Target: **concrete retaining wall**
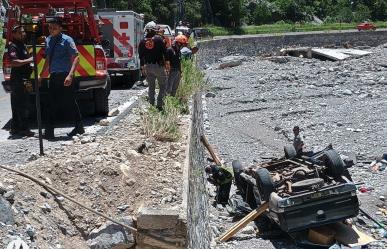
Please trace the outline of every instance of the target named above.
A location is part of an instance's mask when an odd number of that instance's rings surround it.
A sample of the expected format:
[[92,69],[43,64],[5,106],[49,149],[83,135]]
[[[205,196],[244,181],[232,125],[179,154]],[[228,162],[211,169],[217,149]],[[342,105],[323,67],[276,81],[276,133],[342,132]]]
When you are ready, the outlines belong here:
[[223,37],[207,41],[202,41],[198,43],[199,51],[199,62],[201,66],[214,63],[218,59],[225,56],[239,54],[241,55],[252,56],[260,55],[268,53],[278,53],[281,48],[292,46],[312,46],[317,47],[333,45],[341,46],[345,43],[348,43],[354,46],[377,46],[381,44],[387,43],[387,30],[381,30],[366,32],[351,31],[331,32],[319,32],[297,33],[289,33],[274,35],[260,35],[238,36]]
[[203,135],[203,121],[202,98],[202,93],[197,93],[194,97],[192,116],[191,135],[190,140],[188,178],[187,207],[187,215],[188,239],[187,237],[188,248],[197,249],[206,249],[210,248],[211,236],[209,221],[208,195],[206,189],[206,182],[204,170],[205,161],[204,160],[204,148],[200,140],[200,136]]

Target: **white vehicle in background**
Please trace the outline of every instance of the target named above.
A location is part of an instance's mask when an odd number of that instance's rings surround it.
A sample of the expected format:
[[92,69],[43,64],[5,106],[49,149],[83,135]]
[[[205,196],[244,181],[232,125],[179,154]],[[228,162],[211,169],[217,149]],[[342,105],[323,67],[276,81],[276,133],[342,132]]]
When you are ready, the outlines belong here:
[[143,15],[130,11],[122,11],[100,10],[97,15],[99,20],[102,44],[106,52],[107,62],[107,68],[113,83],[127,84],[131,86],[140,79],[140,59],[138,53],[138,46],[143,37],[143,28],[144,24]]

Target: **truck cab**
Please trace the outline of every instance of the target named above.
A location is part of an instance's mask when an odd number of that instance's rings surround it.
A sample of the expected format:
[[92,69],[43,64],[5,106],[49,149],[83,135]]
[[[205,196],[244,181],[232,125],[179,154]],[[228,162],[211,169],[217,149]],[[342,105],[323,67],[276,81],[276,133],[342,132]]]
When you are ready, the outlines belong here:
[[[51,18],[61,18],[63,23],[63,32],[73,38],[76,44],[79,53],[80,61],[75,71],[75,80],[79,87],[78,92],[78,96],[82,103],[88,102],[87,108],[83,108],[81,103],[84,114],[107,115],[109,110],[108,99],[110,92],[110,79],[107,70],[106,58],[104,49],[100,44],[100,39],[92,7],[92,1],[70,0],[59,1],[39,0],[10,0],[6,15],[6,22],[4,26],[3,36],[8,44],[11,39],[11,29],[16,24],[22,24],[27,34],[26,41],[27,48],[32,52],[32,45],[33,39],[36,39],[37,65],[38,70],[43,79],[41,90],[43,97],[47,89],[49,75],[48,71],[42,73],[43,65],[46,63],[44,54],[45,38],[49,35],[48,28],[48,24]],[[3,57],[4,89],[8,90],[11,69],[7,51],[6,49]],[[33,82],[33,73],[31,76],[31,82]],[[32,90],[31,95],[35,95]],[[35,106],[31,104],[31,109]]]

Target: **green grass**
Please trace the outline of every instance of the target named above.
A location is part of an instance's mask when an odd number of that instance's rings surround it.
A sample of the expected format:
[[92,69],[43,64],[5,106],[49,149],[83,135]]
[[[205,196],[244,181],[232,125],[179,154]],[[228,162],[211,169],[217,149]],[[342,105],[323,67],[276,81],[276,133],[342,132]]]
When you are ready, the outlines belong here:
[[204,74],[198,69],[196,65],[195,60],[182,60],[182,77],[176,96],[180,101],[182,105],[187,105],[189,100],[192,95],[198,91],[199,91],[204,88]]
[[144,132],[148,137],[153,137],[157,140],[162,141],[175,141],[179,140],[181,136],[181,132],[179,128],[179,116],[181,112],[180,104],[177,98],[168,96],[164,100],[164,110],[162,111],[157,110],[154,106],[151,106],[146,110],[142,113],[142,121]]
[[188,104],[192,95],[204,88],[204,74],[197,68],[194,60],[182,60],[182,78],[177,92],[176,97],[168,96],[164,98],[164,107],[163,111],[159,111],[155,107],[151,106],[142,112],[143,132],[149,137],[153,137],[157,140],[162,141],[178,141],[181,137],[181,131],[179,126],[180,120],[180,114],[188,112]]
[[[268,24],[256,26],[245,26],[238,28],[228,29],[223,27],[215,26],[207,26],[215,36],[218,36],[248,34],[263,34],[293,32],[323,31],[336,30],[346,30],[355,29],[358,23],[326,23],[321,25],[308,23],[302,24],[299,23],[295,24],[281,22],[274,24]],[[373,22],[379,28],[387,28],[387,22]]]

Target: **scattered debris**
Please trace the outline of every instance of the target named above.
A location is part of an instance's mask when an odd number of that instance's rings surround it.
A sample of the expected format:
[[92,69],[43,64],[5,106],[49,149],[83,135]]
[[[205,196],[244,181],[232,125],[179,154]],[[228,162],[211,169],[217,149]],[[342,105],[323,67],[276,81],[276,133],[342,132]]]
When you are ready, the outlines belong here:
[[115,109],[110,110],[108,114],[109,117],[112,117],[117,116],[120,112],[118,108],[113,108]]
[[108,126],[110,122],[110,121],[106,119],[103,119],[99,121],[99,125],[102,126]]

